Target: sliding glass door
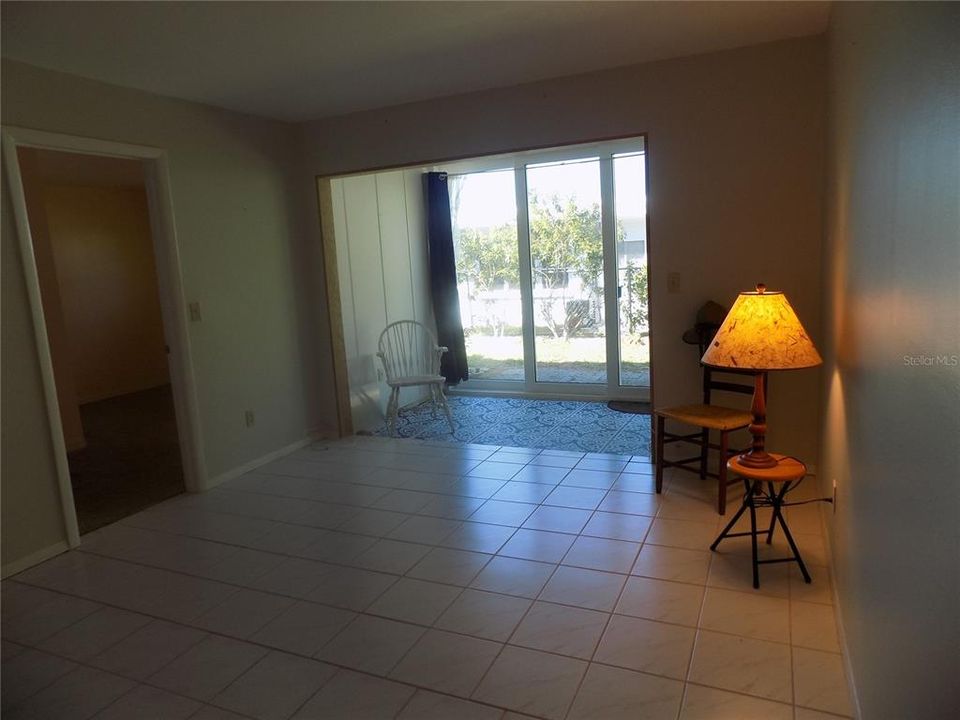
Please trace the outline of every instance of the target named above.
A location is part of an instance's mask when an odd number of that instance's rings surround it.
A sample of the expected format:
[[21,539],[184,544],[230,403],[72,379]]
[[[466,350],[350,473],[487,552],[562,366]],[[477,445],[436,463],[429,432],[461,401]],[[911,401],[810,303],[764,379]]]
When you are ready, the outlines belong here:
[[514,170],[506,170],[449,176],[451,214],[461,310],[471,377],[478,380],[523,382],[524,377],[523,311],[521,301],[518,238]]
[[465,389],[506,390],[542,395],[645,398],[649,391],[649,342],[647,300],[645,157],[642,138],[625,141],[469,161],[457,165],[474,171],[450,171],[451,206],[460,295],[471,377]]
[[538,382],[588,384],[606,384],[607,357],[605,340],[603,287],[604,283],[599,160],[595,157],[528,166],[526,170],[526,197],[528,217],[534,339],[535,377]]
[[649,356],[649,334],[645,164],[645,156],[641,152],[612,156],[617,234],[616,239],[616,270],[618,282],[617,303],[618,325],[617,331],[619,354],[617,371],[619,384],[626,387],[650,387]]

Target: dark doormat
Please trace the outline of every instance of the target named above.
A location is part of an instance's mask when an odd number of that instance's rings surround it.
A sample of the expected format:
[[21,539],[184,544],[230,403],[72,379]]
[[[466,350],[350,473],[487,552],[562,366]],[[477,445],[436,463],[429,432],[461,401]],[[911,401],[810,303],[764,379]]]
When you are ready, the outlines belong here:
[[607,403],[607,407],[612,410],[624,413],[637,414],[651,414],[652,410],[651,404],[648,402],[622,401],[618,400],[612,400]]

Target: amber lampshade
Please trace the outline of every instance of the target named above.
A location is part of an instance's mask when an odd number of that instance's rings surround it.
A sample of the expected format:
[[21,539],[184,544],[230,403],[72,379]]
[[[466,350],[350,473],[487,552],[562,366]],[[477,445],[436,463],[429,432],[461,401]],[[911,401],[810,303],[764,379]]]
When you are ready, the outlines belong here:
[[762,371],[796,369],[813,367],[822,363],[822,359],[783,292],[769,292],[764,285],[758,283],[756,291],[740,294],[702,358],[704,364],[713,367],[757,371],[752,409],[753,421],[749,428],[753,436],[752,450],[740,456],[740,462],[751,467],[772,467],[777,463],[765,450],[766,413]]
[[741,292],[702,358],[702,363],[714,367],[748,369],[761,371],[805,368],[819,365],[823,361],[783,292],[769,292],[761,283],[754,292]]

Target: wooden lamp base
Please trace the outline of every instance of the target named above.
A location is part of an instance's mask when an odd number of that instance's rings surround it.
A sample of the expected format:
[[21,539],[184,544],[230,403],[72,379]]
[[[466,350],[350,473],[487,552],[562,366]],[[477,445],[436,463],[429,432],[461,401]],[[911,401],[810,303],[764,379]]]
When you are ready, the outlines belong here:
[[759,453],[755,453],[752,449],[738,456],[738,460],[743,466],[758,469],[766,469],[778,466],[778,461],[771,455],[765,452]]
[[766,414],[765,403],[765,393],[763,373],[756,373],[755,378],[755,385],[751,410],[753,418],[748,428],[753,438],[751,449],[738,456],[738,461],[746,467],[755,468],[774,468],[778,463],[777,459],[765,451]]

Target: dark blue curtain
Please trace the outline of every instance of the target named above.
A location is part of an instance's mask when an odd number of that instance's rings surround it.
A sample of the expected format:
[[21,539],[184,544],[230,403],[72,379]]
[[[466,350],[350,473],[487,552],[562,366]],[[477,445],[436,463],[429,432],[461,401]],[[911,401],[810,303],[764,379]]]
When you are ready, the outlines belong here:
[[451,386],[468,379],[468,368],[463,327],[461,319],[453,241],[447,173],[432,172],[425,175],[428,218],[428,237],[431,291],[438,334],[439,345],[448,347],[448,352],[441,357],[441,373]]

